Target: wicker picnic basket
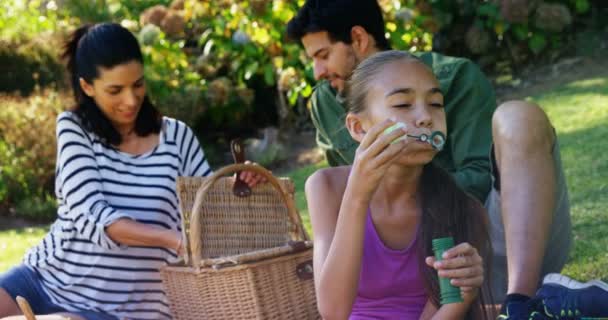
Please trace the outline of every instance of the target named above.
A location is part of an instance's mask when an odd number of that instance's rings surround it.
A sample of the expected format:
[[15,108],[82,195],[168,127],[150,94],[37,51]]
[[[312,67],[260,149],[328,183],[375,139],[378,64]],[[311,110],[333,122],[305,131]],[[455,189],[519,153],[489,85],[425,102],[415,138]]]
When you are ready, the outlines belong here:
[[[317,307],[312,276],[312,246],[304,230],[293,200],[294,186],[290,180],[283,178],[277,179],[268,171],[258,166],[243,164],[234,164],[222,168],[210,177],[179,177],[177,183],[186,252],[181,263],[166,266],[161,269],[161,276],[174,319],[320,319]],[[226,177],[242,170],[253,171],[265,176],[269,183],[256,186],[248,197],[236,196],[233,191],[235,177]]]

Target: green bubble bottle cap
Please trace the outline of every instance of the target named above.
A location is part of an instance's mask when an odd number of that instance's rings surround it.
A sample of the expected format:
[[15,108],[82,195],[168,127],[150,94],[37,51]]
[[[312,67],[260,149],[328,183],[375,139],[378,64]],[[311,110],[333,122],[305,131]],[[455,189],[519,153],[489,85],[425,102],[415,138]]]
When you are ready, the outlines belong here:
[[[439,277],[440,295],[441,305],[447,304],[463,302],[461,294],[460,288],[452,285],[449,278]],[[443,253],[454,246],[454,241],[452,237],[447,237],[445,238],[438,238],[432,240],[432,247],[435,254],[436,261],[441,261]]]

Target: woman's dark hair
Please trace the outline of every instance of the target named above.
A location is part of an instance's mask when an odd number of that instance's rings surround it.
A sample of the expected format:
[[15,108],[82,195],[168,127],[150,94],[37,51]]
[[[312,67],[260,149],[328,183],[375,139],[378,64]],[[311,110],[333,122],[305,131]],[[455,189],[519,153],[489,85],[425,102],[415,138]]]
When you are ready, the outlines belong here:
[[[425,257],[434,255],[432,248],[432,240],[436,238],[453,237],[456,243],[468,242],[479,251],[480,256],[484,258],[485,281],[477,300],[470,309],[467,315],[466,319],[489,319],[489,315],[484,310],[484,303],[492,303],[489,280],[492,250],[489,236],[487,215],[484,208],[480,202],[459,188],[451,176],[432,162],[424,166],[421,181],[420,189],[422,213],[418,237],[419,268],[423,277],[427,293],[435,306],[439,306],[440,300],[439,282],[436,271],[425,264]],[[375,78],[386,69],[387,64],[399,61],[409,63],[424,63],[413,55],[402,51],[391,50],[377,53],[369,57],[359,64],[347,82],[345,87],[346,101],[350,113],[362,113],[368,106],[367,95]]]
[[[99,75],[100,67],[111,68],[121,64],[136,61],[143,65],[143,58],[138,42],[131,32],[118,24],[112,23],[101,23],[93,25],[85,25],[74,31],[64,46],[62,57],[66,62],[76,103],[73,111],[79,118],[84,128],[100,137],[103,142],[110,145],[119,145],[122,141],[121,135],[102,112],[93,99],[85,94],[79,83],[80,78],[91,84]],[[134,131],[138,136],[145,136],[152,133],[159,133],[161,128],[161,115],[152,104],[146,94],[136,120]]]
[[385,37],[385,26],[381,10],[377,0],[307,0],[304,5],[300,8],[296,16],[290,20],[287,26],[287,34],[290,39],[299,41],[304,36],[309,33],[324,31],[328,32],[330,40],[343,42],[348,44],[352,44],[351,29],[355,26],[361,26],[373,37],[379,50],[390,50],[390,45],[388,41]]

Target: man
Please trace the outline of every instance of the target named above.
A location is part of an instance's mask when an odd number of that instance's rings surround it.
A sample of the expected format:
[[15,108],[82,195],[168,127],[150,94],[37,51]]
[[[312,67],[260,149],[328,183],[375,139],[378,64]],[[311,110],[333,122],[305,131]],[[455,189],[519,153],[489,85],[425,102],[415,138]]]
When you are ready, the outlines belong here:
[[[567,259],[571,241],[571,227],[568,196],[554,130],[545,113],[537,105],[524,101],[509,101],[498,106],[491,85],[476,65],[468,60],[443,56],[432,52],[416,54],[434,71],[440,82],[446,103],[448,134],[446,146],[435,158],[436,163],[452,174],[462,188],[485,204],[488,210],[494,255],[491,270],[492,291],[495,301],[504,302],[502,313],[512,319],[528,312],[526,301],[533,296],[544,274],[560,271]],[[323,80],[316,86],[311,99],[311,116],[317,131],[317,143],[325,152],[329,164],[333,166],[351,164],[357,147],[344,126],[345,107],[340,96],[346,80],[359,62],[378,51],[390,49],[385,33],[383,17],[376,0],[308,0],[286,27],[290,38],[301,41],[308,56],[313,60],[315,80]]]

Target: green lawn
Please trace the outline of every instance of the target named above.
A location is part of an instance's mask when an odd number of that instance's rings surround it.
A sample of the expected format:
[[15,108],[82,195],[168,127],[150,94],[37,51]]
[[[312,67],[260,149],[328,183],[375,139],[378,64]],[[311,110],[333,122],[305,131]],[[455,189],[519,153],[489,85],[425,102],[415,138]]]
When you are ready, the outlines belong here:
[[49,229],[45,227],[30,227],[26,228],[23,228],[0,231],[0,272],[4,272],[11,267],[19,263],[27,249],[37,244],[47,231]]
[[[571,82],[540,95],[528,98],[544,107],[557,131],[560,141],[563,163],[569,187],[574,228],[575,243],[570,260],[563,273],[582,280],[594,278],[608,279],[608,250],[608,174],[608,139],[608,99],[608,78],[601,77]],[[26,249],[36,243],[46,231],[43,227],[0,231],[0,272],[19,262]],[[297,193],[296,200],[306,226],[310,234],[310,224],[303,189],[305,180],[313,171],[327,164],[322,163],[297,169],[288,174],[295,181]]]

